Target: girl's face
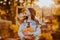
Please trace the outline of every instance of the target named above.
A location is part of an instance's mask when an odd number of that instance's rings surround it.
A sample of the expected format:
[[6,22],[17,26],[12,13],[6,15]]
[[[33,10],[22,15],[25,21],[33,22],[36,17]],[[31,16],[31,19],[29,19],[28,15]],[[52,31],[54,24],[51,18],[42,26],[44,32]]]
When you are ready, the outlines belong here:
[[31,19],[31,15],[29,13],[29,15],[25,13],[21,13],[19,14],[20,18],[21,19],[25,19],[27,16],[29,21]]
[[26,16],[26,14],[20,13],[19,16],[21,20],[25,18]]

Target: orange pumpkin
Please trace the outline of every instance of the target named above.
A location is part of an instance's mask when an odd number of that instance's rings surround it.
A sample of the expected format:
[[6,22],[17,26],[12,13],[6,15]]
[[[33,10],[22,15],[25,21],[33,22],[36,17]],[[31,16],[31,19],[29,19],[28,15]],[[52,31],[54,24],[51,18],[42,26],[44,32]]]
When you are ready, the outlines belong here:
[[31,28],[29,26],[27,29],[26,27],[23,31],[23,34],[30,32],[31,33],[35,31]]
[[33,32],[35,31],[31,28],[26,28],[22,31],[25,32]]
[[27,38],[24,39],[27,40],[34,40],[34,36],[31,34],[25,34],[29,32],[31,33],[35,31],[31,28],[29,26],[27,29],[26,27],[23,31],[23,33]]

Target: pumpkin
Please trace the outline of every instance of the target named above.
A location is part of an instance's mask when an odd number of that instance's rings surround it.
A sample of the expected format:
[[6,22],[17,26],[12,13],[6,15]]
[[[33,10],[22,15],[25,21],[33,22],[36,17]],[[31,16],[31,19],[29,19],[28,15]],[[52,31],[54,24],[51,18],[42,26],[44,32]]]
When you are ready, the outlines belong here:
[[28,27],[29,28],[25,28],[23,31],[24,36],[25,34],[26,33],[30,32],[31,33],[35,31],[31,28],[29,27]]
[[33,34],[27,34],[28,32],[31,33],[35,31],[31,28],[29,26],[27,29],[26,27],[23,31],[23,35],[24,33],[25,37],[28,37],[24,39],[26,40],[34,40],[34,38]]

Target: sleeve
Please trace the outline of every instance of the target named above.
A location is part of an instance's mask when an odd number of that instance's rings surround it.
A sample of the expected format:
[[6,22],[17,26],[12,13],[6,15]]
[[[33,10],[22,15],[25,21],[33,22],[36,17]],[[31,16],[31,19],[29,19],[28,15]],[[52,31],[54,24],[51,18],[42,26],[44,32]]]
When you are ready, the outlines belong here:
[[23,28],[24,29],[22,24],[21,24],[18,31],[18,35],[21,39],[22,36],[23,38],[24,36],[22,32]]
[[41,34],[41,30],[39,26],[38,29],[37,27],[35,32],[33,32],[34,37],[35,36],[39,36],[37,35]]

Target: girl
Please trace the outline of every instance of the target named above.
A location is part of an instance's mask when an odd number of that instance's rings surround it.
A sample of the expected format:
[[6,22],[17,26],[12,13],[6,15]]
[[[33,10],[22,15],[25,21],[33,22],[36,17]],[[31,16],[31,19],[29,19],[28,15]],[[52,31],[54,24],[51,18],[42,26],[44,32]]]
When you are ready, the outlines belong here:
[[[21,39],[22,40],[26,40],[24,39],[29,37],[25,36],[26,35],[33,35],[35,37],[34,40],[37,40],[37,37],[40,33],[40,27],[38,26],[39,22],[37,21],[35,17],[36,13],[36,11],[32,8],[28,8],[26,12],[27,15],[25,19],[25,17],[20,19],[23,20],[21,24],[20,23],[20,27],[18,31],[18,34]],[[32,28],[33,32],[32,33],[28,32],[30,33],[26,33],[24,36],[23,31],[26,27],[27,29],[27,27],[28,21],[31,29],[28,30],[31,30]],[[31,39],[31,37],[28,38]]]

